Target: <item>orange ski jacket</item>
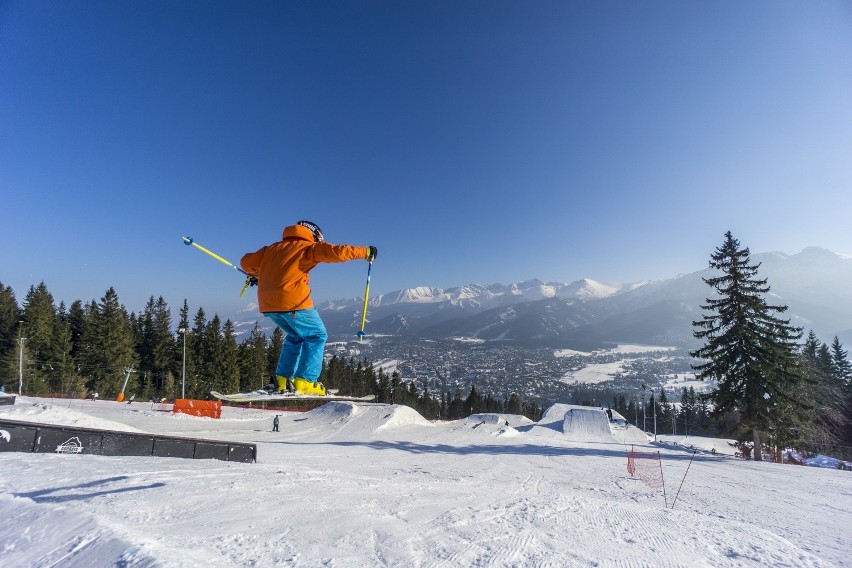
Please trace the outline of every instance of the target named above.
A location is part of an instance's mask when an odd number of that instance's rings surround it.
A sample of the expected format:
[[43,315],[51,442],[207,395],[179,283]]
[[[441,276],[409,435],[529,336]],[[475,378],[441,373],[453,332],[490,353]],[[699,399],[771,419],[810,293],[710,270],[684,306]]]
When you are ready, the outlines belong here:
[[334,245],[324,242],[315,242],[313,235],[308,228],[298,225],[293,225],[284,228],[282,240],[262,248],[255,252],[245,254],[240,261],[241,268],[247,273],[258,278],[258,300],[260,312],[286,312],[307,309],[313,307],[308,272],[320,263],[335,263],[367,258],[369,253],[368,247],[345,245]]

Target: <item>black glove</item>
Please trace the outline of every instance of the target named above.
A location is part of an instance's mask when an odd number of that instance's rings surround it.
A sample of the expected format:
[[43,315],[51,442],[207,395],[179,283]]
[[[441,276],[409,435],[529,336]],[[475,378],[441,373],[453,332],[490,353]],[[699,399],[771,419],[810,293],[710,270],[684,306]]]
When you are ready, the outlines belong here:
[[371,262],[375,260],[377,256],[377,248],[374,246],[368,246],[368,252],[367,259],[370,263]]
[[258,282],[258,278],[254,276],[250,276],[248,279],[248,285],[251,286],[257,286]]

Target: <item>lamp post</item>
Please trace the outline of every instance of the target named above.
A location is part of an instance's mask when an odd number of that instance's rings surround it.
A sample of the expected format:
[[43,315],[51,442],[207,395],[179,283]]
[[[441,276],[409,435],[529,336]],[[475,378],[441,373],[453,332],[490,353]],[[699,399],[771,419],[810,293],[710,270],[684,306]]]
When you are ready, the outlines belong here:
[[651,391],[651,399],[653,407],[653,412],[654,434],[654,440],[657,441],[657,426],[656,403],[656,396],[652,388]]
[[22,395],[23,375],[23,349],[26,338],[21,336],[22,330],[22,324],[25,323],[21,320],[19,323],[19,342],[20,346],[19,363],[19,384],[18,395],[21,396]]
[[183,336],[183,347],[182,370],[182,394],[181,398],[185,399],[185,387],[186,365],[186,337],[187,329],[182,327],[178,330]]

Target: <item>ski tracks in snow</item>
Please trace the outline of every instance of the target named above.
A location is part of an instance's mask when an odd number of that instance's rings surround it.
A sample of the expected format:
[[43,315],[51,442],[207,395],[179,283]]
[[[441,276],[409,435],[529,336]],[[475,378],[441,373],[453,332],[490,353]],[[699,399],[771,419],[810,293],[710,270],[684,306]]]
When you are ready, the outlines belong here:
[[[429,559],[421,565],[439,567],[472,566],[616,566],[624,568],[647,566],[647,557],[655,557],[655,566],[668,567],[691,566],[763,566],[816,567],[829,565],[781,538],[758,527],[668,510],[601,501],[591,506],[589,499],[559,498],[551,495],[545,500],[528,496],[482,507],[468,506],[451,509],[412,531],[413,535],[404,544],[408,550],[428,547],[432,552],[421,556]],[[648,526],[668,528],[661,531],[649,531]],[[632,562],[633,556],[645,560]]]

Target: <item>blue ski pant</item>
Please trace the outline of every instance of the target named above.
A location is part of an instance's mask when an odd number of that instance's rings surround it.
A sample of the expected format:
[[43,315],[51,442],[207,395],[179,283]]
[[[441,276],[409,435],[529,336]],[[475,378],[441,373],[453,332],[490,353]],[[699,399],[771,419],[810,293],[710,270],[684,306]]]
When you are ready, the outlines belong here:
[[276,375],[291,379],[302,378],[308,381],[316,382],[321,374],[324,350],[328,335],[324,324],[315,308],[286,312],[273,312],[265,313],[286,335],[281,351],[276,369]]

